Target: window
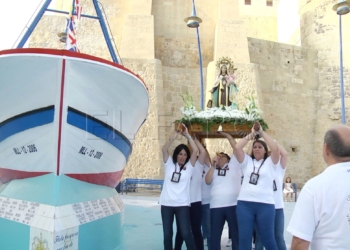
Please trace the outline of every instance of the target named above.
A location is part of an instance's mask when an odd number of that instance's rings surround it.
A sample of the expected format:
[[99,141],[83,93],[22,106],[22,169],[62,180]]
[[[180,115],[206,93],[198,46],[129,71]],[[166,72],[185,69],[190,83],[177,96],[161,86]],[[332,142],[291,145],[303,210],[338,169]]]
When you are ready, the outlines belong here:
[[273,6],[273,1],[271,0],[266,0],[266,6]]
[[251,5],[251,0],[245,0],[245,5]]

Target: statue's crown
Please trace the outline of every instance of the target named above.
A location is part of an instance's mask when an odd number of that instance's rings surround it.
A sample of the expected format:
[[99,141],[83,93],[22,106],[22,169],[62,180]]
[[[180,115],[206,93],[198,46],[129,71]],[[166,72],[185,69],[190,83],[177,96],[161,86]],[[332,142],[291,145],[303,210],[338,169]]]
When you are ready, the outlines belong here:
[[224,65],[226,66],[228,70],[232,68],[235,70],[237,70],[237,68],[234,68],[234,65],[232,60],[228,57],[221,57],[223,58],[219,58],[216,63],[216,67],[218,70]]

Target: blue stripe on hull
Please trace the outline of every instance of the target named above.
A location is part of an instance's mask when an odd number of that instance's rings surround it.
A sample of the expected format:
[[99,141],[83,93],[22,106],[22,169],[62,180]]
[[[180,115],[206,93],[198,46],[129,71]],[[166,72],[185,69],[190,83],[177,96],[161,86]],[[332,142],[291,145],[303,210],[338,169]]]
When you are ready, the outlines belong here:
[[34,110],[12,117],[0,123],[0,142],[11,136],[21,132],[35,127],[40,126],[47,124],[52,123],[54,119],[54,105],[47,107]]
[[69,107],[68,112],[67,123],[71,125],[81,129],[94,135],[102,139],[111,144],[122,152],[128,161],[130,155],[132,150],[132,146],[129,140],[123,135],[112,127],[93,117],[82,112]]

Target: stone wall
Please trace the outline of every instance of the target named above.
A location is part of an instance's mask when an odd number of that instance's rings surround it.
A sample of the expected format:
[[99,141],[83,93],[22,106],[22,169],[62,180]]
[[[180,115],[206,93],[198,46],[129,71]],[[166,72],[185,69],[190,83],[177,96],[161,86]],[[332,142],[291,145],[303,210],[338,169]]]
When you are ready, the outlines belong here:
[[241,19],[245,22],[247,29],[247,36],[250,37],[277,42],[278,37],[277,30],[277,7],[280,1],[272,1],[272,6],[267,6],[266,0],[262,0],[256,1],[252,0],[250,5],[245,5],[245,1],[241,0],[243,1],[239,1],[239,5],[240,15]]
[[132,177],[133,178],[163,178],[162,168],[163,169],[161,150],[161,147],[166,139],[163,129],[163,120],[162,118],[164,114],[163,101],[163,83],[162,66],[160,61],[155,59],[143,60],[124,59],[124,65],[129,69],[140,76],[145,82],[148,88],[150,103],[147,119],[138,132],[133,145],[133,150],[126,167],[122,178]]
[[[318,76],[317,51],[294,46],[276,43],[257,39],[249,38],[249,49],[251,62],[256,64],[259,72],[260,86],[263,97],[259,99],[259,103],[263,103],[264,118],[269,126],[268,133],[282,145],[287,151],[289,155],[286,176],[290,176],[293,181],[297,183],[299,187],[312,177],[313,162],[309,155],[317,155],[313,152],[320,152],[320,148],[314,148],[315,121],[316,117],[318,98]],[[317,157],[322,157],[319,153]]]
[[[163,62],[164,66],[173,67],[184,68],[188,67],[192,68],[199,67],[198,48],[198,44],[196,36],[196,29],[190,29],[193,33],[193,38],[184,39],[174,38],[155,37],[155,57]],[[202,57],[203,66],[207,65],[213,56],[213,39],[206,40],[202,39],[201,41]],[[199,27],[200,31],[203,29]]]
[[[339,66],[339,28],[338,17],[335,11],[332,10],[333,5],[338,2],[335,0],[299,0],[299,13],[301,20],[301,46],[305,48],[312,48],[318,50],[319,80],[319,84],[318,88],[319,98],[315,120],[316,128],[315,126],[314,147],[316,150],[312,156],[313,162],[312,167],[312,176],[316,175],[323,171],[325,167],[323,160],[320,156],[323,143],[324,134],[328,128],[335,124],[341,123],[340,85]],[[350,111],[349,107],[350,99],[350,79],[349,75],[350,65],[350,34],[343,29],[343,45],[344,67],[345,107],[347,124],[349,125]],[[343,27],[348,27],[350,24],[350,15],[342,17],[343,23]]]
[[[198,44],[197,40],[196,29],[188,28],[184,20],[187,17],[191,15],[192,5],[192,1],[162,0],[152,0],[152,15],[154,15],[155,25],[154,23],[155,35],[155,54],[157,59],[161,60],[163,65],[168,67],[187,68],[199,68],[198,53]],[[204,20],[200,25],[199,30],[201,41],[201,45],[203,61],[203,68],[213,59],[213,45],[215,30],[215,25],[217,20],[218,0],[204,0],[202,1],[196,1],[196,14]]]
[[276,16],[268,17],[242,16],[242,20],[244,20],[247,28],[247,35],[248,37],[257,38],[265,40],[273,41],[277,42],[278,39],[277,34],[277,18]]
[[[174,132],[174,125],[173,123],[176,119],[180,119],[182,116],[180,108],[184,106],[184,102],[180,95],[190,94],[194,100],[194,104],[198,109],[200,106],[200,78],[199,69],[182,68],[178,68],[170,67],[163,66],[163,94],[164,98],[163,101],[165,114],[164,119],[164,132],[167,140]],[[169,149],[169,154],[171,154],[176,146],[181,143],[188,143],[185,139],[180,136],[173,143]],[[203,73],[204,77],[206,73],[206,69],[204,69]],[[165,144],[165,140],[161,142],[161,145]]]

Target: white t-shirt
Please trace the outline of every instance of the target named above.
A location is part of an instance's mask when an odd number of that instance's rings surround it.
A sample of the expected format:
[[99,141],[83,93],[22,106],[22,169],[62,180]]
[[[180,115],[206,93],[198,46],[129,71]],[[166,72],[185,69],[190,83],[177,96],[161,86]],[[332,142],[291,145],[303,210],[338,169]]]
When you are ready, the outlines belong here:
[[190,181],[192,174],[194,168],[193,167],[190,162],[186,163],[186,170],[184,169],[179,173],[181,173],[180,181],[177,183],[171,181],[172,176],[175,171],[176,166],[176,173],[180,171],[180,167],[176,162],[176,165],[173,162],[170,156],[165,164],[164,162],[165,174],[163,188],[160,196],[159,205],[178,207],[179,206],[190,206]]
[[[274,165],[270,157],[267,158],[264,163],[261,167],[259,173],[259,177],[257,185],[251,184],[249,183],[251,174],[254,172],[257,173],[260,166],[264,159],[258,161],[252,159],[249,155],[245,154],[244,160],[241,164],[242,170],[243,168],[244,178],[240,194],[239,195],[238,200],[245,201],[257,202],[270,204],[274,204],[273,177],[274,179],[276,168],[280,164]],[[253,170],[255,165],[255,171]]]
[[192,174],[190,185],[190,202],[192,203],[197,202],[202,200],[201,187],[202,177],[203,169],[203,165],[197,160],[194,167]]
[[293,235],[304,240],[311,242],[310,246],[312,250],[350,250],[350,162],[340,163],[329,166],[324,172],[308,181],[302,189],[297,202],[287,230]]
[[210,203],[211,195],[210,196],[211,189],[211,185],[207,185],[205,181],[206,176],[210,168],[206,165],[204,165],[202,177],[202,182],[201,186],[202,194],[202,205],[208,204]]
[[274,193],[275,209],[282,209],[284,208],[283,195],[283,182],[286,169],[286,167],[284,170],[280,164],[278,164],[276,170],[275,174],[274,179],[275,180],[277,189]]
[[215,169],[213,175],[213,179],[211,185],[211,193],[210,208],[217,208],[224,207],[233,206],[237,205],[237,198],[239,194],[241,187],[241,173],[239,164],[235,156],[233,154],[229,163],[221,169],[223,170],[227,165],[226,175],[224,176],[219,176],[218,173],[219,169]]

